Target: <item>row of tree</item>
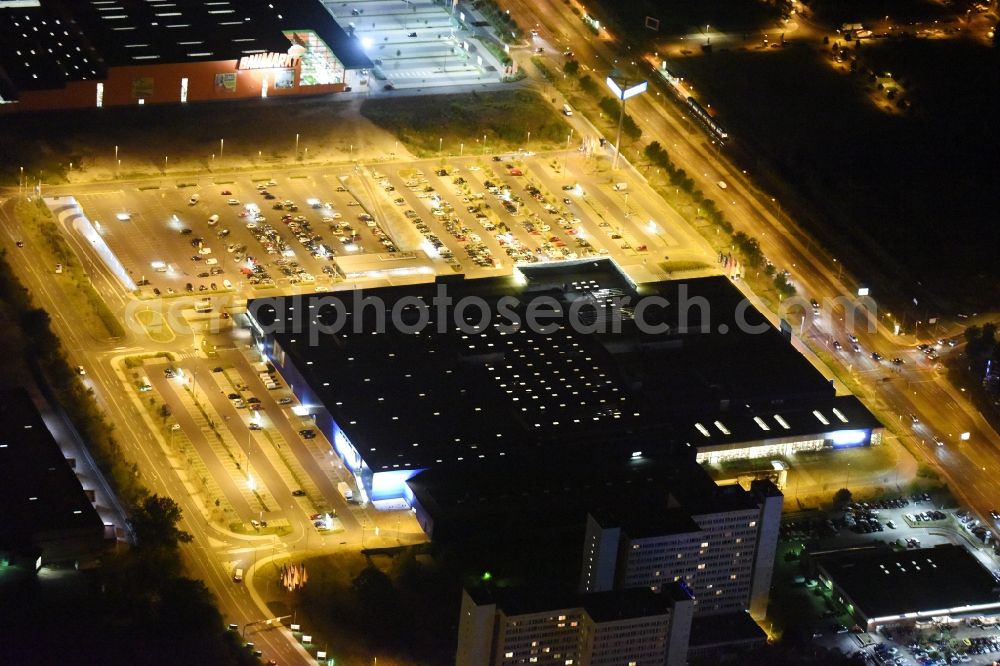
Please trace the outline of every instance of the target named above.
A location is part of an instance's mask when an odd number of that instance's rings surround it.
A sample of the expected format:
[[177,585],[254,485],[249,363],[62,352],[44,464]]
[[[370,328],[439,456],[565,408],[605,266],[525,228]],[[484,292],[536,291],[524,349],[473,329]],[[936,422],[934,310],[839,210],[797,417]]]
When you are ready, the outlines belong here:
[[786,298],[795,294],[795,288],[788,281],[784,273],[780,273],[767,260],[762,251],[758,240],[741,231],[736,231],[713,199],[707,198],[684,169],[674,164],[665,148],[657,140],[645,145],[644,154],[649,163],[663,170],[672,186],[686,194],[697,208],[699,214],[731,237],[732,245],[745,265],[755,270],[763,271],[772,281],[774,287],[782,297]]

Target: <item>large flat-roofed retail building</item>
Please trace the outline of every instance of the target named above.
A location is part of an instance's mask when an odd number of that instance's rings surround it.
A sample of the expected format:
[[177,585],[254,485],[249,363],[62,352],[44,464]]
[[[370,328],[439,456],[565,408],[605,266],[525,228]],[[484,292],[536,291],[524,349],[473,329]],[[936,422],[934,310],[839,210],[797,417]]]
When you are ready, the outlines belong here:
[[0,112],[222,100],[339,92],[346,88],[350,72],[372,67],[358,40],[344,32],[319,0],[0,0]]
[[995,614],[1000,612],[1000,583],[964,546],[947,544],[930,548],[897,551],[887,546],[808,554],[808,562],[820,581],[855,618],[858,624],[870,631],[885,625],[912,625],[918,622],[944,622],[973,615]]
[[[796,421],[796,435],[811,448],[869,444],[871,429],[845,443],[840,431],[859,427],[834,417],[835,390],[755,309],[745,307],[742,295],[723,277],[635,286],[608,260],[520,270],[514,277],[471,280],[439,278],[436,283],[297,297],[258,299],[248,302],[248,324],[262,354],[275,366],[357,479],[365,497],[376,500],[412,496],[406,481],[423,470],[445,465],[491,464],[514,454],[571,459],[627,458],[638,451],[652,456],[680,448],[695,454],[704,446],[741,448],[741,442],[762,439],[753,416],[772,419],[774,414],[819,410],[828,420]],[[739,436],[706,438],[697,431],[697,422],[716,429],[730,422]],[[533,327],[528,322],[532,311],[545,313]],[[710,304],[685,310],[690,301]]]

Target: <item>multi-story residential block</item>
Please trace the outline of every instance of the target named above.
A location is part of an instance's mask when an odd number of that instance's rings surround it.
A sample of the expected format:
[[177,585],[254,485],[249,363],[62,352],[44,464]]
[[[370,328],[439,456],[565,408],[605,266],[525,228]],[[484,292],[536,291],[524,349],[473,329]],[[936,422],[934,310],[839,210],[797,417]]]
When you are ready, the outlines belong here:
[[674,583],[658,590],[634,589],[579,595],[530,588],[465,590],[463,594],[456,660],[457,666],[514,666],[522,664],[545,664],[565,666],[680,666],[685,663],[693,609],[692,597],[682,584]]
[[672,493],[666,506],[659,510],[655,507],[618,512],[594,511],[588,517],[585,535],[580,591],[585,593],[637,587],[657,588],[667,583],[681,582],[693,592],[696,614],[728,613],[749,610],[756,619],[765,614],[780,521],[782,495],[770,481],[755,481],[749,492],[736,485],[701,489],[700,493]]

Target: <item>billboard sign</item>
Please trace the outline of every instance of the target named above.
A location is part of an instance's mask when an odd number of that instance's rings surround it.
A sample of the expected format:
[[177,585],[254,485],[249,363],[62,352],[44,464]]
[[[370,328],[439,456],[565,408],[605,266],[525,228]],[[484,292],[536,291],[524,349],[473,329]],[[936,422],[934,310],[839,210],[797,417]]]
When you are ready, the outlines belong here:
[[242,70],[286,68],[293,68],[297,66],[300,59],[298,56],[293,56],[286,53],[261,53],[240,57],[238,68]]

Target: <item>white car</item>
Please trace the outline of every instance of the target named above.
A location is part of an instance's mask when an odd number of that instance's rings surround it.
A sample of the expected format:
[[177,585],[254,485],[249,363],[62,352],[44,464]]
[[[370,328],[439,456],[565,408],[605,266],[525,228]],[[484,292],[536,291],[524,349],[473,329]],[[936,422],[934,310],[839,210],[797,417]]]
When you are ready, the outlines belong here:
[[201,247],[197,252],[201,255],[208,255],[212,253],[212,252],[211,248],[207,247]]
[[228,205],[233,206],[238,206],[240,205],[240,201],[238,199],[232,198],[227,201]]
[[236,244],[231,244],[227,246],[227,251],[228,253],[232,253],[236,251],[240,245]]
[[224,279],[222,284],[225,289],[231,289],[234,287],[233,286],[232,282],[228,279]]
[[200,199],[200,195],[196,193],[196,194],[191,195],[189,199],[189,205],[194,205],[198,203]]
[[213,266],[218,264],[218,259],[214,258],[215,257],[211,257],[206,260],[206,265]]

